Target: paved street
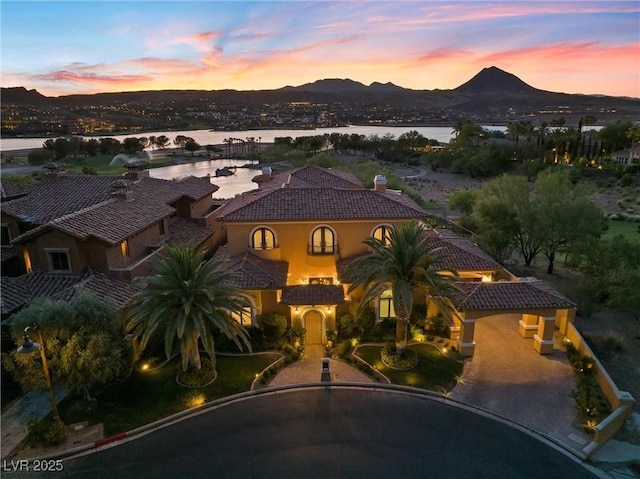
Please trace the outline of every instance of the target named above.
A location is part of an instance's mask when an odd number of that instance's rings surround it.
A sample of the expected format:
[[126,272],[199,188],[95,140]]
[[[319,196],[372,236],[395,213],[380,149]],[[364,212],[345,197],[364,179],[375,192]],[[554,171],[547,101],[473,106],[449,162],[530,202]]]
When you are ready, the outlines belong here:
[[363,385],[363,389],[321,388],[277,392],[232,403],[190,418],[137,439],[107,448],[99,452],[64,462],[64,471],[45,475],[6,473],[4,477],[107,478],[167,478],[171,477],[270,478],[474,478],[561,478],[584,479],[596,477],[571,458],[546,444],[510,426],[456,406],[422,396],[376,390],[363,390],[372,386]]

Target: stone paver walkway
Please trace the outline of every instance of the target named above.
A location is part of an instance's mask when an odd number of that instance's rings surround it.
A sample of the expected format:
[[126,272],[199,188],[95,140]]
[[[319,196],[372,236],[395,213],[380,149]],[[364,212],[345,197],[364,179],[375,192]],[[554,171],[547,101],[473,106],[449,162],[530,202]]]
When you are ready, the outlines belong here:
[[577,411],[571,392],[576,385],[576,379],[564,352],[557,347],[551,355],[539,355],[533,347],[533,339],[522,338],[518,331],[518,315],[499,315],[480,319],[476,324],[475,337],[477,344],[474,357],[465,361],[462,383],[457,385],[450,394],[452,398],[487,410],[517,422],[556,439],[574,449],[580,450],[592,440],[581,428],[572,426],[577,417]]
[[[320,345],[311,345],[305,347],[305,353],[303,358],[291,364],[279,372],[268,384],[268,386],[280,386],[294,384],[320,382],[322,374],[322,359],[324,356],[324,348]],[[330,359],[330,366],[331,382],[355,382],[372,383],[376,381],[357,369],[341,361]]]

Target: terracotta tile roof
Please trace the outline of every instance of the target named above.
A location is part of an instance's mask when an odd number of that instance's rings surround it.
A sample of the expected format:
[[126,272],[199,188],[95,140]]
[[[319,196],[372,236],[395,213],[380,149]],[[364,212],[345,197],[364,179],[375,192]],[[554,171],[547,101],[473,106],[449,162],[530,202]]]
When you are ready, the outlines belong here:
[[[54,180],[44,180],[36,184],[39,187],[26,197],[10,202],[5,210],[23,221],[41,225],[14,239],[19,243],[27,239],[38,235],[51,228],[59,230],[81,239],[93,237],[111,244],[115,244],[134,235],[162,219],[174,213],[175,209],[170,204],[185,196],[192,199],[198,199],[217,191],[218,187],[205,178],[187,177],[178,181],[173,181],[151,178],[144,178],[136,182],[128,183],[132,193],[132,199],[128,201],[114,196],[111,191],[114,185],[123,183],[122,177],[94,177],[87,176],[69,177],[62,176]],[[41,208],[37,207],[38,201],[48,201]],[[64,195],[64,185],[67,189],[68,197]],[[198,237],[202,237],[202,232],[198,231]],[[93,178],[100,178],[94,182]]]
[[80,277],[71,275],[49,274],[40,271],[36,271],[17,277],[10,277],[2,276],[0,279],[2,290],[2,294],[0,298],[1,308],[3,314],[8,314],[15,311],[29,301],[37,297],[52,297],[71,287],[75,284],[80,281]]
[[331,305],[345,302],[343,287],[338,285],[299,285],[285,287],[282,292],[282,303],[292,305]]
[[484,282],[462,282],[456,283],[461,291],[452,298],[453,305],[460,311],[495,310],[522,310],[542,308],[575,308],[576,304],[543,282],[534,278],[520,278],[516,281]]
[[287,282],[288,263],[284,261],[278,261],[263,259],[249,252],[231,257],[229,257],[226,246],[218,249],[215,256],[223,258],[227,263],[227,267],[235,273],[235,279],[234,284],[240,288],[253,290],[268,289],[279,289],[285,286]]
[[410,204],[402,196],[367,190],[356,190],[321,188],[281,188],[263,191],[246,193],[231,201],[228,208],[223,208],[217,217],[223,221],[248,221],[267,222],[299,220],[381,219],[414,218],[424,217],[428,214],[415,203]]
[[207,227],[201,226],[193,222],[182,218],[178,217],[171,220],[169,227],[169,238],[167,239],[166,244],[179,244],[188,245],[196,248],[206,241],[210,237],[213,235],[213,231]]
[[120,177],[100,176],[83,176],[60,176],[55,179],[44,179],[37,182],[33,185],[28,195],[21,198],[3,203],[3,211],[17,218],[21,221],[32,224],[39,225],[46,223],[54,219],[105,201],[111,198],[113,183],[121,179]]
[[470,240],[465,238],[460,237],[448,230],[436,230],[430,229],[425,231],[424,235],[428,242],[432,247],[440,249],[439,253],[445,256],[445,260],[437,266],[443,269],[454,269],[460,271],[494,271],[502,269],[502,266],[479,247]]
[[8,260],[17,256],[17,255],[13,248],[3,247],[1,248],[0,249],[0,253],[1,259],[0,257],[0,262],[4,262]]
[[5,200],[15,199],[23,196],[29,193],[34,184],[26,184],[17,182],[2,180],[0,183],[0,199]]
[[267,184],[275,184],[278,188],[285,184],[289,187],[296,188],[318,187],[324,188],[360,189],[364,188],[361,182],[354,174],[310,165],[279,172],[274,172],[272,178]]
[[102,299],[112,303],[115,307],[120,308],[137,293],[144,290],[141,286],[124,282],[99,273],[92,272],[71,287],[55,295],[52,299],[71,301],[84,291],[93,294]]

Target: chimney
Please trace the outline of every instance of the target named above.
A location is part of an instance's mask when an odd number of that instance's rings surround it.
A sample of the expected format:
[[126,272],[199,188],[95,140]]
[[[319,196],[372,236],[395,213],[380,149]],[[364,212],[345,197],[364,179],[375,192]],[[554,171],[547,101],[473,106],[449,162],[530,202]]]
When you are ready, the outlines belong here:
[[272,174],[272,168],[269,166],[266,166],[262,167],[262,173],[263,179],[264,181],[268,181],[271,180]]
[[129,201],[133,199],[133,192],[131,188],[131,182],[127,180],[117,180],[111,185],[112,191],[112,195],[117,198],[125,201]]
[[383,175],[376,175],[374,179],[374,189],[375,191],[384,192],[386,191],[386,187],[387,181],[386,177]]
[[50,179],[54,179],[63,174],[64,172],[64,164],[52,162],[47,164],[43,166],[45,178]]
[[127,172],[125,175],[125,179],[133,181],[137,181],[145,177],[149,177],[149,172],[147,168],[149,163],[147,160],[140,159],[128,162],[125,166],[127,168]]

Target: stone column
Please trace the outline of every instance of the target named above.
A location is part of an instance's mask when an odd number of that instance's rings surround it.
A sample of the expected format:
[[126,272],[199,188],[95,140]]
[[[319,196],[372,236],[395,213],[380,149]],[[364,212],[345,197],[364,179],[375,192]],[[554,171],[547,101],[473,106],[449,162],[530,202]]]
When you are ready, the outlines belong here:
[[519,333],[525,338],[533,338],[538,330],[538,315],[528,314],[522,314],[522,318],[519,322]]
[[474,340],[475,319],[461,319],[460,324],[460,330],[459,337],[457,340],[458,349],[461,355],[467,357],[472,357],[474,354],[476,343]]
[[553,336],[555,329],[555,317],[540,317],[538,327],[538,332],[534,336],[534,341],[533,345],[535,350],[542,354],[548,354],[552,353],[554,345]]

